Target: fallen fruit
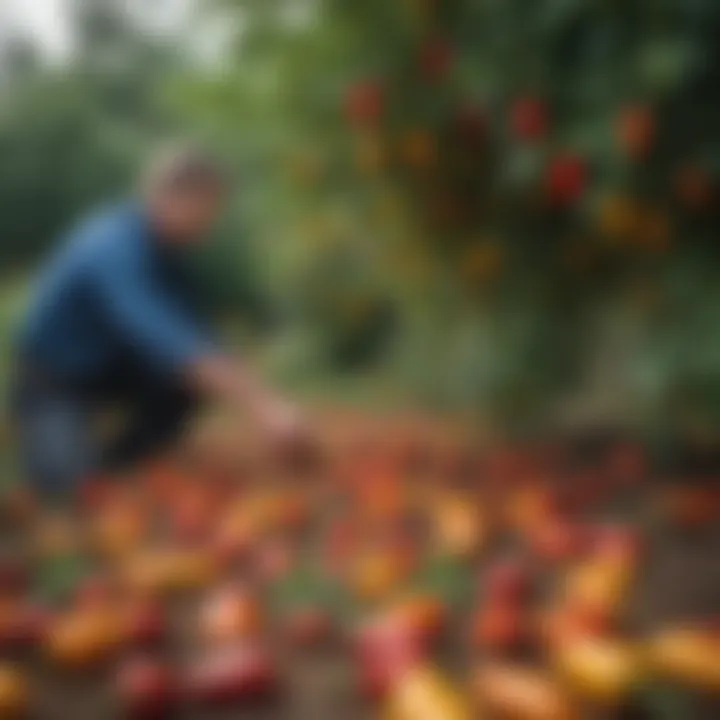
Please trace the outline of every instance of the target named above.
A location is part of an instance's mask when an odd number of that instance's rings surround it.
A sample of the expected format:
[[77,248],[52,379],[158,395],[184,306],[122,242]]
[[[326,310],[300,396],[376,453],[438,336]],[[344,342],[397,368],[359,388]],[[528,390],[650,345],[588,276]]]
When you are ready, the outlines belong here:
[[273,659],[265,648],[257,644],[242,644],[215,649],[208,654],[197,659],[188,671],[185,680],[186,691],[190,700],[209,703],[262,698],[273,694],[278,688],[279,681]]
[[291,643],[296,646],[305,648],[318,646],[324,643],[332,636],[334,628],[332,618],[322,609],[304,608],[292,611],[286,619],[284,624],[285,632]]
[[48,621],[47,613],[38,607],[27,605],[17,601],[0,602],[0,650],[6,651],[32,647],[40,643],[45,635]]
[[216,576],[218,567],[212,554],[198,549],[176,549],[172,550],[151,552],[132,558],[125,568],[125,580],[130,589],[141,594],[157,595],[201,588],[209,584]]
[[137,648],[145,648],[157,645],[165,639],[167,634],[167,624],[162,607],[152,602],[141,599],[136,601],[129,601],[119,609],[119,620],[123,627],[123,633],[127,644]]
[[496,563],[490,567],[482,581],[482,585],[485,601],[490,602],[495,601],[499,603],[510,602],[515,603],[526,599],[532,589],[532,578],[530,568],[520,560],[505,560]]
[[420,595],[406,598],[392,606],[388,612],[388,622],[396,622],[400,625],[404,624],[421,638],[429,642],[436,640],[444,632],[448,618],[448,608],[439,600],[433,597]]
[[177,699],[178,690],[175,676],[162,664],[153,660],[141,658],[128,660],[119,668],[116,678],[116,691],[120,699],[126,718],[145,718],[162,716],[170,712]]
[[665,630],[652,639],[648,648],[649,661],[653,671],[664,678],[678,681],[692,688],[714,692],[720,692],[720,637],[716,634],[689,627]]
[[484,666],[476,675],[474,685],[482,706],[508,720],[577,720],[581,717],[568,696],[558,683],[541,671],[513,665],[489,665]]
[[471,720],[474,716],[471,710],[470,704],[450,682],[432,667],[423,666],[408,671],[392,691],[388,701],[387,716],[388,720]]
[[602,703],[614,705],[622,701],[628,694],[632,687],[642,676],[641,656],[636,648],[630,644],[619,641],[594,638],[575,638],[561,645],[556,652],[556,661],[557,667],[572,689],[588,699]]
[[0,665],[0,718],[24,718],[28,713],[30,701],[30,691],[28,683],[21,671],[11,665]]
[[521,608],[510,604],[493,604],[481,609],[475,619],[472,631],[473,640],[476,647],[494,653],[503,653],[515,650],[523,644],[527,635],[527,629]]
[[264,624],[261,610],[258,603],[248,590],[240,587],[229,586],[213,592],[201,605],[199,622],[201,634],[206,642],[217,644],[255,637],[259,634]]
[[421,636],[417,629],[406,623],[398,622],[390,617],[381,616],[361,627],[355,638],[355,651],[358,664],[361,687],[365,695],[373,699],[384,697],[409,670],[423,663],[428,655],[428,644],[426,639]]
[[112,612],[98,611],[74,612],[58,618],[50,625],[46,643],[46,650],[49,657],[59,666],[74,669],[86,669],[93,665],[109,659],[121,645],[124,638],[122,625]]

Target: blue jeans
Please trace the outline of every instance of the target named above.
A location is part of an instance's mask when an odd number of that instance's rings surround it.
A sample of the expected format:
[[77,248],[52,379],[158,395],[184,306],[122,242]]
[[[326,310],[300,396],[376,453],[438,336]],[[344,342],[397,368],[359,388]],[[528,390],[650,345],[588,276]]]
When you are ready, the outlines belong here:
[[[23,470],[33,487],[49,501],[63,501],[72,496],[82,482],[98,475],[123,471],[172,446],[179,438],[197,408],[196,397],[181,384],[128,362],[99,379],[83,383],[69,383],[36,372],[20,371],[14,393],[13,412]],[[116,434],[109,438],[98,433],[98,420],[102,415],[119,410],[125,422]]]

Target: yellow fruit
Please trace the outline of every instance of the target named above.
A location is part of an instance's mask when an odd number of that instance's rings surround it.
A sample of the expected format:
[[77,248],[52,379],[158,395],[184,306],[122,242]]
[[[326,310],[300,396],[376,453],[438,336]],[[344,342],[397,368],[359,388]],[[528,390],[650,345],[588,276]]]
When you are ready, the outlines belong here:
[[420,667],[408,672],[391,694],[388,705],[386,717],[390,720],[470,720],[475,717],[471,711],[470,702],[455,688],[453,684],[432,667]]
[[145,522],[141,512],[128,508],[121,508],[102,514],[97,520],[94,530],[94,541],[99,551],[109,557],[118,557],[126,555],[138,547],[145,535]]
[[111,611],[89,611],[73,613],[60,618],[51,629],[46,646],[48,656],[59,665],[70,668],[83,669],[108,659],[122,642],[123,636],[122,625]]
[[430,133],[422,130],[416,130],[408,133],[403,140],[402,149],[403,155],[408,165],[416,169],[426,169],[435,165],[437,158],[437,147],[434,139]]
[[626,596],[630,578],[630,574],[627,569],[618,565],[602,562],[590,562],[579,567],[570,572],[566,582],[564,599],[570,606],[585,610],[590,614],[609,618],[617,617]]
[[504,258],[502,249],[498,243],[493,241],[484,241],[469,249],[463,260],[463,272],[470,283],[476,286],[481,286],[497,278],[502,270]]
[[555,659],[559,670],[572,689],[581,695],[597,702],[613,704],[622,700],[641,675],[642,669],[639,652],[634,646],[618,641],[585,637],[571,639],[557,648]]
[[352,583],[356,593],[362,599],[372,601],[386,597],[399,587],[406,574],[405,564],[397,553],[386,550],[369,553],[360,558],[354,571],[352,579]]
[[487,533],[485,524],[476,500],[471,497],[456,497],[448,499],[441,500],[434,517],[436,545],[442,550],[454,555],[464,556],[471,555],[480,550],[486,538]]
[[216,575],[217,567],[213,560],[207,553],[197,550],[171,550],[144,554],[131,560],[126,567],[125,580],[131,588],[144,593],[159,594],[202,587],[210,583]]
[[605,199],[600,206],[598,222],[601,231],[609,238],[616,241],[624,241],[633,237],[638,225],[638,209],[636,204],[632,199],[619,196],[613,196]]
[[11,665],[1,665],[0,670],[0,718],[20,718],[27,715],[30,698],[30,691],[25,677],[19,670]]
[[475,678],[475,685],[482,706],[508,720],[576,720],[581,717],[568,696],[558,684],[540,671],[511,665],[487,665],[478,672]]
[[649,661],[653,670],[662,676],[685,683],[694,688],[716,692],[720,691],[720,638],[692,628],[678,628],[665,631],[659,634],[650,642],[648,650]]

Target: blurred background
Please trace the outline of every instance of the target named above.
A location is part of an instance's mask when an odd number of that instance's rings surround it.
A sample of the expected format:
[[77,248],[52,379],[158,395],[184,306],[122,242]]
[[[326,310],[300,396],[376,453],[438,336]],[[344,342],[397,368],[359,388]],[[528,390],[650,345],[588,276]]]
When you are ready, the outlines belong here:
[[[485,718],[659,720],[719,719],[720,521],[718,430],[720,417],[720,2],[706,0],[0,0],[0,391],[6,386],[13,332],[39,264],[80,216],[127,194],[149,153],[174,136],[197,138],[224,158],[238,186],[214,239],[190,259],[229,338],[278,382],[315,404],[327,448],[326,466],[281,472],[236,425],[208,424],[173,456],[122,484],[94,477],[74,504],[78,520],[58,523],[21,488],[0,504],[0,652],[43,648],[42,664],[0,664],[0,716],[40,703],[40,717],[115,718],[117,695],[127,708],[174,708],[178,698],[201,704],[225,693],[240,700],[282,686],[285,711],[243,718],[370,718],[377,697],[393,699],[387,718],[461,720],[475,717],[455,695],[477,696]],[[151,664],[130,665],[111,694],[94,673],[89,687],[67,681],[66,670],[97,667],[149,641],[157,645]],[[473,673],[456,691],[434,670],[404,674],[436,657],[457,678]],[[230,638],[241,654],[218,652]],[[660,486],[659,475],[681,482]]]
[[717,210],[720,6],[712,0],[443,0],[313,0],[141,1],[5,0],[0,5],[0,245],[3,319],[8,333],[35,266],[81,213],[127,192],[139,165],[157,143],[178,134],[198,137],[219,151],[237,175],[238,193],[215,241],[197,261],[216,311],[248,352],[261,340],[268,369],[298,389],[387,405],[406,404],[472,414],[500,429],[583,422],[585,418],[658,430],[681,421],[712,428],[720,405],[720,357]]

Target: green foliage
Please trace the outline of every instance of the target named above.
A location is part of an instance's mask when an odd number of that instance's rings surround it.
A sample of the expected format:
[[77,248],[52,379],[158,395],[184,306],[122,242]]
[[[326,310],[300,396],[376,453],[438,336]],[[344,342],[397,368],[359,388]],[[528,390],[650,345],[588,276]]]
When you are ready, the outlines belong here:
[[7,263],[34,259],[80,211],[124,189],[138,163],[157,138],[186,129],[210,141],[239,172],[240,198],[219,231],[218,242],[197,261],[215,311],[273,329],[291,327],[305,368],[317,374],[381,364],[417,397],[435,406],[481,410],[498,422],[538,421],[576,405],[656,423],[673,396],[689,394],[716,413],[718,377],[716,266],[718,217],[714,202],[720,165],[718,76],[720,11],[712,0],[537,0],[396,0],[218,0],[200,7],[192,40],[201,40],[203,21],[218,16],[226,44],[217,64],[198,62],[187,46],[153,39],[111,1],[77,5],[78,52],[71,65],[45,68],[28,46],[16,46],[0,94],[0,228]]

